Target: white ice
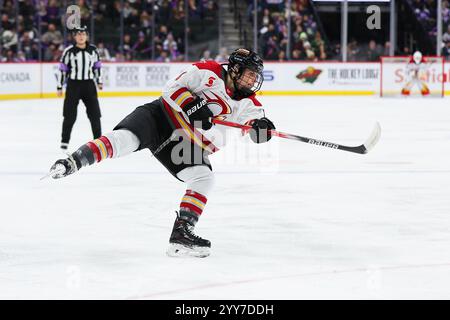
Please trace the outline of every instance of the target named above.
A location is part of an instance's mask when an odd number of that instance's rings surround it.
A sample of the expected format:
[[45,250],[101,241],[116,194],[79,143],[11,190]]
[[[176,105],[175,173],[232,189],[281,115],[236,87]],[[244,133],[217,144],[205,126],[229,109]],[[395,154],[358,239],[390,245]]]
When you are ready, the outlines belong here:
[[[147,150],[122,158],[101,162],[65,179],[40,181],[53,162],[62,156],[58,149],[62,119],[62,100],[0,101],[0,299],[385,299],[450,299],[450,99],[384,99],[370,97],[261,97],[267,114],[282,131],[349,145],[358,145],[364,142],[376,121],[381,122],[382,138],[372,151],[364,156],[288,140],[274,139],[267,145],[246,145],[246,150],[266,152],[267,157],[255,162],[255,157],[232,144],[211,158],[218,180],[195,232],[212,241],[212,255],[204,259],[178,259],[166,257],[165,252],[176,211],[185,189]],[[154,98],[101,98],[103,131],[107,131],[136,107]],[[90,126],[81,103],[70,147],[72,151],[91,139]]]

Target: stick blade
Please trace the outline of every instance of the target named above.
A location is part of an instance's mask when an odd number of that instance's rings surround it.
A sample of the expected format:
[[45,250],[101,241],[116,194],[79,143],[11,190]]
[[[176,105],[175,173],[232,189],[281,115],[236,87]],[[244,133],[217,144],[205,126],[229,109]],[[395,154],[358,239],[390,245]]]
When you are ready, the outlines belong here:
[[380,122],[376,122],[373,130],[371,134],[363,145],[364,147],[364,154],[369,152],[378,142],[380,138],[381,134],[381,127],[379,123]]

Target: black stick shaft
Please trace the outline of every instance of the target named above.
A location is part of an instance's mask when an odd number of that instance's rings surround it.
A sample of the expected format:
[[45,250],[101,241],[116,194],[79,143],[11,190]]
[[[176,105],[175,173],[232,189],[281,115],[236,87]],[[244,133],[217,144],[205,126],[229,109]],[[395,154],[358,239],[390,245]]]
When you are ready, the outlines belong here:
[[[274,130],[270,130],[272,136],[276,136],[287,139],[295,140],[315,145],[346,151],[360,154],[364,154],[368,152],[370,148],[375,145],[379,138],[380,128],[378,124],[377,124],[376,128],[366,143],[359,146],[347,146],[339,144],[311,138],[281,132]],[[216,119],[212,119],[212,122],[216,124],[248,130],[252,129],[252,127],[248,125],[242,125],[237,123]]]

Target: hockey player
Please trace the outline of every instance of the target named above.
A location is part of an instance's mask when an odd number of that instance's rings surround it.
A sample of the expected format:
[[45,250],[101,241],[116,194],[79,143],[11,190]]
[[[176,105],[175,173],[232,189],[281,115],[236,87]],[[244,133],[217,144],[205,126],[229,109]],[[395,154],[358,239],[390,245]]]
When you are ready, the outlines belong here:
[[[139,150],[148,148],[159,161],[179,180],[186,183],[187,187],[181,202],[169,241],[168,256],[184,256],[207,257],[210,252],[210,241],[195,235],[193,230],[206,205],[208,195],[213,184],[214,177],[208,155],[218,150],[216,143],[218,136],[223,135],[225,128],[211,124],[211,118],[218,117],[243,124],[251,125],[250,138],[256,143],[264,143],[271,139],[270,129],[275,129],[273,123],[265,117],[261,104],[255,97],[255,93],[260,89],[263,82],[263,61],[256,53],[246,49],[238,49],[230,55],[228,64],[221,65],[213,61],[205,61],[194,64],[175,78],[167,83],[159,99],[139,107],[126,117],[110,132],[82,146],[67,158],[58,160],[51,168],[51,174],[54,179],[62,178],[74,173],[84,167],[109,158],[118,158]],[[183,160],[179,161],[180,153]],[[182,152],[178,151],[181,145]]]
[[421,74],[428,69],[428,64],[419,51],[416,51],[410,59],[406,67],[406,75],[407,79],[406,83],[402,89],[401,94],[405,96],[410,96],[410,91],[413,85],[417,85],[422,95],[425,96],[430,93],[429,89],[425,81],[420,78]]

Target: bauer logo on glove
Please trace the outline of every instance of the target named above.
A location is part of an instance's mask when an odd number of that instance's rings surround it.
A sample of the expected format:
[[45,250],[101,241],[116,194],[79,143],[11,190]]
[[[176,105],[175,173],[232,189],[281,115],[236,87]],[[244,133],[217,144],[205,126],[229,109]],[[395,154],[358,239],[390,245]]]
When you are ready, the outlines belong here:
[[204,130],[208,130],[213,126],[209,119],[214,116],[212,112],[207,105],[207,101],[197,96],[194,100],[187,104],[182,108],[184,112],[188,117],[190,122],[194,127],[201,128]]
[[195,112],[202,107],[207,104],[207,101],[205,100],[200,100],[199,102],[186,111],[186,113],[188,117],[192,115],[191,114]]

